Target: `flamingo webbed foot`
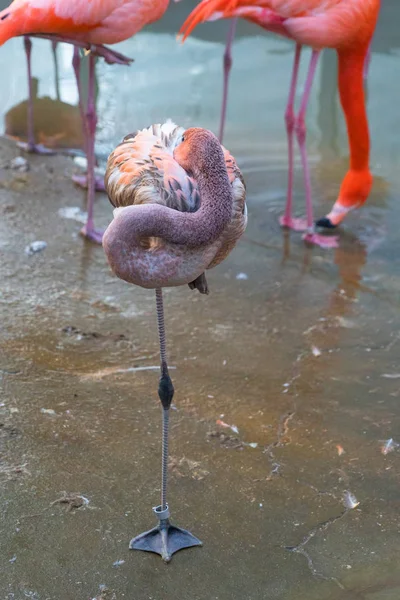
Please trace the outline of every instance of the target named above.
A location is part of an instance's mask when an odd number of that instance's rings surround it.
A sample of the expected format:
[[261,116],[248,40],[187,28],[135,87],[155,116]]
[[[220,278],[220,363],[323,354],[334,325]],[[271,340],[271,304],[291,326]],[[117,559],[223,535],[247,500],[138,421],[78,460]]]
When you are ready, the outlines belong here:
[[54,155],[55,151],[45,147],[44,145],[40,144],[36,144],[28,142],[18,142],[17,147],[28,153],[34,154],[45,155]]
[[80,233],[81,235],[90,241],[100,245],[102,244],[103,232],[95,229],[86,225],[81,229]]
[[324,249],[337,248],[339,247],[339,240],[338,236],[327,236],[323,235],[313,232],[308,232],[303,235],[303,239],[306,243],[316,245]]
[[[73,175],[72,177],[72,181],[77,185],[82,188],[87,189],[88,185],[88,179],[86,174],[82,174],[84,175]],[[102,176],[95,176],[95,190],[98,192],[105,192],[106,190],[105,191],[104,177]]]
[[291,229],[298,232],[302,232],[307,230],[307,223],[306,219],[301,218],[297,218],[287,217],[284,214],[279,220],[280,225],[285,228]]
[[[129,549],[134,550],[139,550],[159,554],[166,563],[170,562],[173,554],[183,549],[198,546],[202,546],[202,542],[188,531],[175,526],[171,525],[169,521],[169,510],[167,504],[167,508],[163,510],[161,506],[153,508],[154,512],[159,519],[159,524],[154,528],[139,535],[132,539],[129,545]],[[166,514],[168,518],[161,518]]]

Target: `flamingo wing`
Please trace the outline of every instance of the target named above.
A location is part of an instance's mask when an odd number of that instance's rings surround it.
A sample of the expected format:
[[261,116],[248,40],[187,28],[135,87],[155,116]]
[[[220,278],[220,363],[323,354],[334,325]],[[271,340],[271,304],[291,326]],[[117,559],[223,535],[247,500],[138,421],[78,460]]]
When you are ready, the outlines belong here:
[[12,37],[27,34],[52,34],[99,44],[118,42],[128,38],[148,23],[160,17],[167,7],[168,0],[158,0],[154,3],[150,0],[97,0],[15,0],[8,8],[0,12],[0,46]]
[[337,48],[356,40],[363,42],[371,38],[381,0],[225,0],[203,0],[188,17],[180,29],[184,41],[199,23],[227,18],[238,17],[245,18],[268,30],[294,39],[299,43],[309,45],[316,48],[329,47]]

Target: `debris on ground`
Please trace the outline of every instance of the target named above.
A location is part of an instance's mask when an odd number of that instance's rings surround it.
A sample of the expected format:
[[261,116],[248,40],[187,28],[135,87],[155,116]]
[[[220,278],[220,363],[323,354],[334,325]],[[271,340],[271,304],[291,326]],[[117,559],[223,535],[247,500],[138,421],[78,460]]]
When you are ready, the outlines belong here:
[[359,506],[360,503],[355,496],[355,495],[348,491],[345,491],[343,495],[343,503],[345,507],[345,508],[349,510],[354,509]]
[[87,506],[89,503],[89,499],[85,497],[78,493],[68,493],[64,491],[62,496],[56,500],[51,503],[51,507],[57,504],[66,504],[67,508],[66,512],[70,512],[83,506]]
[[239,280],[246,280],[248,279],[248,275],[245,273],[241,272],[236,275],[236,279]]
[[95,597],[90,600],[117,600],[117,597],[115,593],[104,585],[100,585],[99,588],[100,594]]
[[196,480],[201,480],[208,476],[210,472],[205,469],[201,468],[201,463],[197,461],[191,460],[185,457],[183,457],[180,459],[171,456],[168,463],[168,467],[176,476],[181,477],[190,477]]
[[92,339],[90,338],[96,339],[103,336],[100,333],[96,332],[84,332],[80,330],[76,327],[71,325],[69,325],[62,328],[62,333],[64,333],[69,336],[76,336],[78,340],[85,339]]
[[381,447],[381,454],[386,455],[393,451],[400,446],[400,444],[394,441],[393,438],[389,438],[391,439],[386,440]]
[[234,433],[238,434],[239,432],[238,428],[234,425],[230,425],[219,419],[216,422],[216,424],[224,428],[230,428]]
[[124,564],[126,560],[120,559],[118,560],[113,563],[113,567],[118,567]]
[[47,243],[44,241],[35,241],[25,247],[25,253],[29,256],[31,256],[42,251],[47,248]]
[[314,346],[313,345],[311,349],[314,357],[318,357],[322,354],[320,349],[318,347]]
[[21,173],[25,173],[29,171],[30,170],[30,166],[27,159],[21,156],[18,156],[11,160],[10,165],[11,169],[17,171]]
[[27,463],[19,465],[5,465],[0,463],[0,480],[4,476],[7,481],[11,481],[14,477],[14,475],[30,475],[30,472],[26,468]]
[[[79,374],[81,381],[91,381],[100,380],[106,377],[113,376],[111,375],[130,373],[145,371],[160,371],[160,365],[155,365],[153,366],[143,366],[123,368],[117,367],[109,367],[96,371],[83,374]],[[168,370],[172,370],[176,369],[176,366],[168,366]]]
[[47,414],[53,416],[57,415],[56,414],[56,412],[52,409],[41,408],[40,411],[43,414]]
[[59,209],[58,215],[63,218],[73,220],[83,224],[85,224],[87,220],[87,213],[83,211],[80,207],[64,207]]
[[345,453],[345,451],[343,447],[341,445],[337,444],[336,447],[338,454],[338,456],[340,456]]
[[239,438],[228,435],[221,431],[216,430],[207,433],[207,438],[214,438],[219,440],[221,446],[226,448],[239,449],[244,449],[244,444]]

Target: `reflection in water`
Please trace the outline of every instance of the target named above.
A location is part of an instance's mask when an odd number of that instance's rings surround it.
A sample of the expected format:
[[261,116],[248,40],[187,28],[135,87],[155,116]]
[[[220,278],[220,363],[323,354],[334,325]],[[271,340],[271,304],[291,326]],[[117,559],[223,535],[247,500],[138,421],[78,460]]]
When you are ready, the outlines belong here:
[[[53,42],[54,80],[55,100],[49,96],[39,97],[39,78],[32,78],[33,93],[34,137],[36,142],[54,150],[84,150],[84,138],[79,107],[62,101],[61,96],[61,78],[57,48],[58,44]],[[19,141],[27,141],[28,133],[28,98],[8,110],[4,117],[5,129],[5,134],[10,137]],[[85,107],[87,102],[88,72],[88,59],[84,57],[81,61],[81,71],[80,76],[82,84],[82,97]],[[97,76],[95,76],[95,102],[97,106],[99,89]]]
[[[47,97],[38,97],[38,79],[33,77],[33,85],[34,97],[33,101],[34,109],[34,133],[36,142],[52,149],[65,149],[70,148],[83,150],[84,143],[79,108],[58,100]],[[28,99],[10,109],[5,116],[5,131],[6,135],[21,141],[27,141],[28,113]]]

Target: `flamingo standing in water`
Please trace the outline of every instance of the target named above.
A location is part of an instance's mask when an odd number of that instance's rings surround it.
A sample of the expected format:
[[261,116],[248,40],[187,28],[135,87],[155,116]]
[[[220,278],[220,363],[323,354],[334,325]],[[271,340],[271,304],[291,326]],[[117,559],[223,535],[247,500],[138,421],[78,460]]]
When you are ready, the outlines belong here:
[[[80,62],[79,47],[89,52],[89,68],[88,99],[84,122],[85,144],[88,165],[87,174],[87,222],[81,233],[91,240],[101,244],[102,233],[94,228],[93,211],[96,181],[94,175],[95,158],[94,145],[97,118],[95,106],[95,57],[100,56],[110,64],[130,64],[131,60],[103,45],[114,44],[127,39],[139,31],[146,25],[162,17],[168,6],[169,0],[94,0],[90,1],[70,0],[15,0],[8,8],[0,12],[0,46],[12,38],[18,36],[46,38],[53,42],[66,42],[75,46],[73,65],[79,89],[81,113],[85,112],[82,104],[80,88]],[[30,76],[30,39],[27,46],[28,72]]]
[[158,553],[168,562],[173,553],[184,548],[199,545],[199,540],[186,531],[170,525],[168,505],[166,501],[169,411],[174,392],[167,365],[162,288],[187,284],[203,293],[209,293],[204,271],[222,262],[233,248],[245,229],[247,221],[244,181],[234,159],[211,132],[198,128],[184,129],[168,121],[162,125],[154,125],[137,133],[128,135],[109,157],[105,179],[106,188],[112,203],[115,207],[113,220],[104,234],[103,245],[111,268],[118,277],[130,283],[156,291],[156,296],[161,362],[161,373],[158,392],[162,407],[163,427],[161,504],[153,509],[159,521],[159,526],[131,540],[130,548]]
[[[272,32],[288,37],[296,42],[296,48],[288,102],[285,113],[289,150],[288,192],[285,212],[280,222],[283,226],[297,230],[306,230],[304,240],[324,247],[337,246],[337,239],[319,235],[315,230],[313,215],[310,174],[307,161],[305,115],[320,53],[323,48],[329,47],[337,49],[339,64],[339,93],[346,120],[350,147],[350,168],[343,180],[338,198],[329,214],[316,222],[319,227],[334,228],[341,223],[349,211],[360,206],[367,200],[372,184],[372,177],[369,167],[370,142],[364,95],[363,73],[380,6],[380,0],[229,0],[203,0],[192,12],[180,30],[185,39],[200,22],[225,18],[245,18]],[[295,132],[299,144],[305,183],[307,220],[292,218],[293,179],[293,136]],[[294,105],[302,45],[312,46],[312,53],[307,77],[299,112],[295,116]]]

